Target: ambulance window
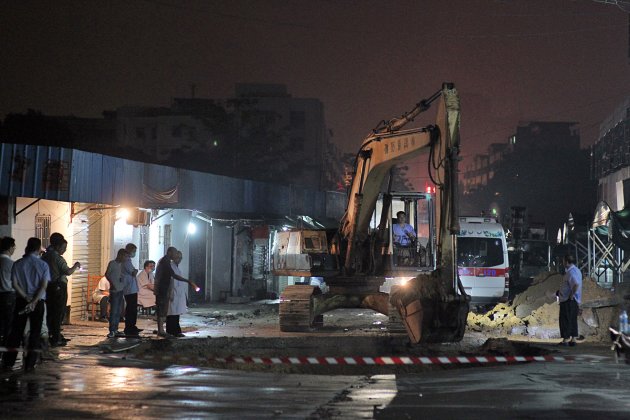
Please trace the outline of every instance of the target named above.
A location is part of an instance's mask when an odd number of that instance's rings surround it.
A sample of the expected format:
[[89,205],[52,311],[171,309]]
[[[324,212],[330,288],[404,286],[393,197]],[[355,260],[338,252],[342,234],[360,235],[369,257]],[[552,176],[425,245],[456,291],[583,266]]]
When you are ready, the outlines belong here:
[[457,240],[458,266],[463,267],[492,267],[504,264],[504,259],[502,242],[500,239],[488,238],[460,237]]

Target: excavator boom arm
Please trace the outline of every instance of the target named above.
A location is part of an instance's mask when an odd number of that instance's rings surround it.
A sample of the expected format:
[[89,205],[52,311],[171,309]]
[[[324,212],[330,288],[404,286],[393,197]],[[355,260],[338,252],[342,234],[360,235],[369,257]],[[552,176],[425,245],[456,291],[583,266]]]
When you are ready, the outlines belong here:
[[[447,236],[455,234],[458,229],[456,210],[456,167],[459,150],[459,116],[460,110],[459,97],[453,85],[445,83],[442,89],[428,100],[422,101],[409,113],[400,118],[391,121],[382,128],[365,139],[357,156],[354,176],[349,195],[348,204],[340,229],[341,235],[347,242],[346,268],[351,269],[352,253],[357,251],[355,243],[360,243],[367,236],[369,224],[383,181],[393,166],[424,153],[431,153],[431,164],[434,170],[433,178],[440,190],[437,204],[440,211],[435,222],[438,227],[438,242],[442,243]],[[438,100],[438,108],[435,126],[403,131],[398,130],[427,108],[433,100]],[[444,243],[447,247],[452,248],[452,244]]]

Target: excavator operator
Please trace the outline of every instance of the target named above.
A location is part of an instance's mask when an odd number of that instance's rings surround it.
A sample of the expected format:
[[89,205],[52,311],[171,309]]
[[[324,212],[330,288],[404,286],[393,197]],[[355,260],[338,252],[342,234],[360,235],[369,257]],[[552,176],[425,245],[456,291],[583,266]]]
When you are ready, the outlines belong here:
[[414,264],[415,256],[415,242],[417,238],[414,228],[410,224],[406,223],[406,213],[400,210],[397,214],[397,223],[393,225],[394,256],[396,265],[401,265],[410,266]]

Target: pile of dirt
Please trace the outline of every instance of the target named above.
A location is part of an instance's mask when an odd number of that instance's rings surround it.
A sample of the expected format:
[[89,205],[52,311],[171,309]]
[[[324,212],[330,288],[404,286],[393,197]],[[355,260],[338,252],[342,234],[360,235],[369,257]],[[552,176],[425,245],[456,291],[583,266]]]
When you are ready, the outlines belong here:
[[[534,279],[533,285],[517,296],[508,304],[499,304],[485,314],[470,313],[468,317],[468,328],[474,331],[482,332],[491,336],[520,335],[536,338],[547,339],[559,338],[559,329],[558,324],[559,306],[556,301],[555,292],[560,288],[563,276],[557,273],[542,273]],[[583,278],[581,314],[578,318],[578,326],[580,334],[590,341],[607,341],[609,337],[608,328],[613,322],[617,313],[615,294],[606,289],[602,289],[592,278]]]

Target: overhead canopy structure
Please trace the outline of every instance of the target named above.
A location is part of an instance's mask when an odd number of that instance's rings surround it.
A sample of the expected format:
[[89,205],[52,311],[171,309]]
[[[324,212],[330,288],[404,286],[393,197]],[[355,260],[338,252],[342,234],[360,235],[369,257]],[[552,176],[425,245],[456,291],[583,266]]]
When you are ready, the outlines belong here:
[[625,208],[619,211],[612,211],[609,205],[606,202],[602,201],[597,205],[593,222],[592,227],[595,233],[608,236],[613,243],[625,252],[630,252],[630,209]]
[[606,202],[600,201],[597,206],[589,232],[588,249],[588,257],[589,275],[597,279],[598,283],[608,283],[612,280],[612,287],[619,283],[624,281],[624,275],[630,266],[630,260],[626,256],[630,255],[630,209],[624,209],[614,212]]

